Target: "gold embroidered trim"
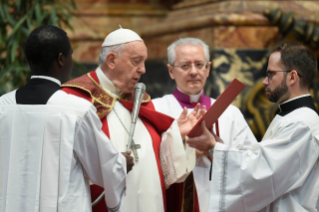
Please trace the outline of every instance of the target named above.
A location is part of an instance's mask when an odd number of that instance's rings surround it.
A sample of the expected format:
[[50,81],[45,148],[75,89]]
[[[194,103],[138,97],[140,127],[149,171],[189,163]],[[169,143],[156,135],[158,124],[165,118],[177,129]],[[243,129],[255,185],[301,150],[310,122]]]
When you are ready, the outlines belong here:
[[[105,106],[107,111],[101,114],[101,116],[98,114],[100,118],[108,114],[113,108],[115,104],[116,98],[116,97],[111,94],[107,92],[91,77],[90,73],[87,73],[88,76],[96,87],[99,88],[99,89],[101,92],[97,98],[96,96],[98,95],[94,94],[92,96],[92,100],[94,97],[94,101],[100,102],[99,103],[103,106],[96,106],[97,109],[104,106],[104,108]],[[110,103],[109,105],[104,103],[103,99],[107,99],[105,100],[106,102],[110,101]],[[106,94],[103,94],[104,93]],[[107,108],[108,107],[110,108]]]
[[106,93],[110,96],[116,99],[117,97],[112,95],[112,94],[109,93],[104,90],[100,85],[101,84],[99,84],[91,77],[90,73],[87,74],[88,76],[92,81],[95,85],[96,86],[102,91]]
[[[91,92],[87,89],[82,87],[70,84],[64,84],[60,86],[63,87],[71,87],[78,88],[82,90],[84,90],[89,93],[91,97],[92,97],[92,96]],[[91,103],[93,104],[93,97]]]
[[[113,108],[115,104],[117,97],[109,93],[102,88],[99,83],[94,80],[90,73],[92,73],[91,72],[79,78],[84,78],[83,81],[76,81],[72,80],[67,84],[63,84],[62,87],[71,87],[78,88],[78,89],[86,91],[90,96],[92,98],[91,103],[96,107],[97,111],[97,115],[101,118],[108,114]],[[119,101],[120,100],[128,102],[133,102],[134,100],[134,93],[125,93],[120,96],[119,97]],[[150,101],[151,99],[150,97],[146,92],[143,97],[142,103],[146,103]],[[91,82],[86,82],[87,78],[86,79],[87,76],[90,81]],[[90,89],[90,87],[94,87],[91,90]],[[89,87],[89,88],[86,88],[86,86]]]
[[[112,109],[114,106],[116,98],[108,93],[100,87],[90,75],[90,73],[87,74],[82,77],[88,77],[87,79],[91,80],[89,81],[91,82],[81,81],[71,81],[70,83],[62,85],[64,87],[72,87],[80,89],[85,91],[89,94],[92,99],[91,103],[96,107],[97,111],[97,115],[101,118],[108,114]],[[91,91],[90,88],[83,87],[86,85],[90,87],[93,87]]]
[[[134,102],[134,93],[125,93],[120,96],[119,97],[120,100],[128,102]],[[150,101],[151,100],[150,95],[149,95],[146,93],[145,93],[142,100],[142,103],[146,103]]]

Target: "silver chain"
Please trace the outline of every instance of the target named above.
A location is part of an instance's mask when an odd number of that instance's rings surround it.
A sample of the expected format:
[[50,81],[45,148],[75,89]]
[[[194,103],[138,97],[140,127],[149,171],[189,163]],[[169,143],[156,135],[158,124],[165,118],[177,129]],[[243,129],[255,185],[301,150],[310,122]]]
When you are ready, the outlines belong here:
[[[132,140],[131,146],[130,148],[132,149],[134,157],[135,157],[135,158],[136,163],[139,159],[137,149],[142,147],[139,145],[141,144],[135,144],[133,137]],[[128,134],[129,136],[129,133],[124,124],[117,113],[114,107],[113,106],[113,110],[120,122],[125,130]]]
[[115,107],[113,107],[113,110],[120,122],[123,127],[129,136],[129,132],[120,118],[115,109]]

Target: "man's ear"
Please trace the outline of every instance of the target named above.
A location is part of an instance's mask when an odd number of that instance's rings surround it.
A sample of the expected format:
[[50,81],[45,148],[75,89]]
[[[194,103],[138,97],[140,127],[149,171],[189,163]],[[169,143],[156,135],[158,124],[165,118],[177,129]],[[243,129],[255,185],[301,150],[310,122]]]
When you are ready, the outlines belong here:
[[111,51],[108,55],[107,53],[106,59],[106,63],[109,69],[114,70],[116,62],[116,54],[112,52]]
[[298,74],[296,70],[292,70],[290,73],[290,77],[288,77],[288,81],[287,84],[290,85],[294,85],[295,83],[299,83],[299,78]]
[[62,53],[59,53],[57,60],[59,66],[62,67],[64,66],[64,61],[65,63],[64,58],[64,57]]
[[169,74],[171,78],[171,79],[175,80],[173,72],[173,67],[169,64],[167,64]]

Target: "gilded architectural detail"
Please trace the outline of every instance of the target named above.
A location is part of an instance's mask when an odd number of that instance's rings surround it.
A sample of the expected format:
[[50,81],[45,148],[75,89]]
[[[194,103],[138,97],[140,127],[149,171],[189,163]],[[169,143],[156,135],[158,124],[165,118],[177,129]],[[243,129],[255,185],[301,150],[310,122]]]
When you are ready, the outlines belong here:
[[[264,54],[267,52],[263,51],[262,58],[256,61],[251,58],[250,55],[258,51],[253,51],[249,54],[242,52],[238,53],[237,49],[229,49],[231,48],[219,51],[215,50],[213,61],[212,59],[213,70],[211,74],[213,77],[214,83],[207,83],[206,90],[206,95],[210,96],[213,94],[210,92],[213,88],[214,84],[217,84],[219,89],[218,95],[223,92],[230,82],[235,78],[236,78],[247,86],[246,90],[255,85],[256,77],[260,77],[262,74],[261,70],[263,69],[267,61],[267,58]],[[233,103],[236,107],[243,108],[243,97],[244,93],[240,93]]]
[[256,136],[260,139],[261,139],[272,120],[278,110],[278,105],[269,101],[267,95],[265,94],[265,90],[262,81],[264,79],[260,79],[251,89],[246,95],[246,99],[247,109],[248,113],[252,115],[252,117],[247,120],[247,121],[255,136]]

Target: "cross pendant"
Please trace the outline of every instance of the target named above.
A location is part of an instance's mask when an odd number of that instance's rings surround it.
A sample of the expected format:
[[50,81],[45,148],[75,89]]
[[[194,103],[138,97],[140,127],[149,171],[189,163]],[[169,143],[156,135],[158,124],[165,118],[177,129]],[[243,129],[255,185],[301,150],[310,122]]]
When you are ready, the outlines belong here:
[[142,147],[139,145],[141,144],[135,144],[134,140],[133,139],[131,145],[130,149],[132,149],[134,157],[136,162],[139,160],[137,149]]

